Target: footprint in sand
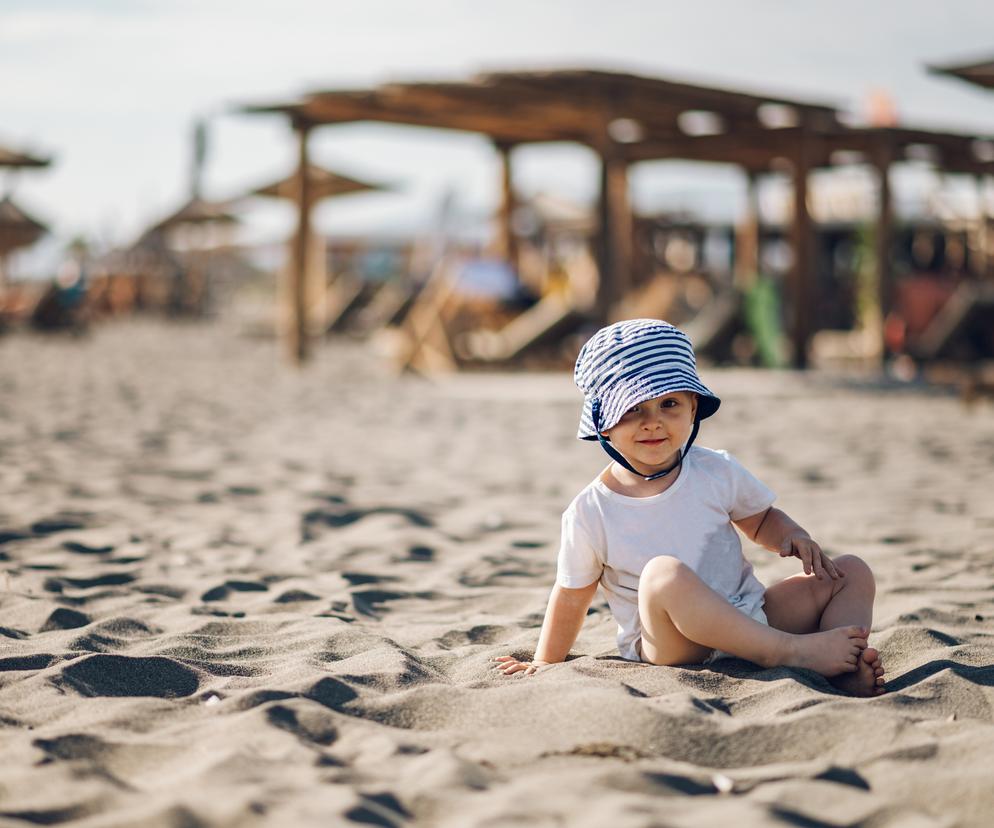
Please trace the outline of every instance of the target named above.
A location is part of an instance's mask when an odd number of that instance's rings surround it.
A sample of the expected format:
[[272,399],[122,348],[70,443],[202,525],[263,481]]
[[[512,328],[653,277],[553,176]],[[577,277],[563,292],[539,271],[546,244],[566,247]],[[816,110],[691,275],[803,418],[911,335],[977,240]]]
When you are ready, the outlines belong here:
[[341,577],[347,581],[352,586],[360,586],[391,581],[396,581],[397,577],[378,575],[369,573],[355,572],[341,572]]
[[468,645],[485,645],[498,643],[506,637],[508,632],[508,628],[498,625],[477,625],[468,630],[451,630],[435,640],[442,649],[451,649]]
[[224,600],[228,598],[232,592],[261,592],[268,591],[269,587],[266,584],[250,581],[229,580],[222,584],[207,591],[201,595],[201,600],[207,602]]
[[335,678],[324,677],[303,693],[266,689],[250,691],[236,700],[236,705],[239,710],[247,710],[274,701],[283,701],[295,698],[303,698],[316,702],[329,709],[341,712],[343,707],[358,697],[357,692],[349,685]]
[[47,578],[42,586],[48,592],[62,593],[66,587],[77,589],[90,589],[95,587],[118,586],[129,584],[136,580],[135,576],[129,573],[117,572],[89,578],[76,578],[65,576]]
[[93,517],[88,513],[63,512],[37,521],[30,525],[31,532],[36,535],[46,535],[71,530],[78,530],[86,528],[88,519]]
[[113,551],[115,547],[112,545],[95,546],[76,541],[64,541],[61,546],[68,551],[78,554],[93,555],[98,555],[107,554]]
[[74,629],[84,627],[91,623],[91,618],[82,612],[66,608],[61,607],[54,610],[39,630],[39,632],[46,632],[56,630],[63,630]]
[[34,654],[34,655],[10,657],[0,659],[0,672],[15,671],[23,671],[38,670],[46,668],[56,660],[56,656],[49,654]]
[[393,601],[409,598],[429,599],[434,596],[430,593],[422,593],[400,592],[372,589],[351,593],[352,604],[358,613],[374,618],[379,618],[383,610],[381,605]]
[[265,712],[268,723],[280,729],[290,732],[306,744],[330,745],[338,739],[338,731],[328,719],[329,713],[319,708],[315,710],[299,711],[282,704],[275,704]]
[[308,602],[321,600],[320,596],[318,596],[306,591],[297,589],[292,589],[283,593],[274,599],[274,603],[285,604],[303,602]]
[[375,825],[384,828],[395,828],[399,821],[406,821],[412,818],[411,813],[407,811],[395,796],[388,792],[376,794],[365,794],[361,796],[361,803],[345,812],[345,817],[352,822]]
[[428,563],[434,560],[436,552],[432,547],[417,545],[410,547],[406,558],[400,558],[397,560],[404,560]]
[[33,536],[31,532],[13,529],[0,529],[0,545],[15,541],[30,539]]
[[401,516],[415,526],[427,528],[433,527],[433,521],[422,513],[414,510],[397,507],[371,507],[373,508],[344,510],[315,509],[307,512],[301,518],[301,542],[313,541],[318,535],[318,527],[325,526],[335,529],[348,526],[370,515],[383,514],[391,514]]
[[194,694],[199,687],[199,677],[195,671],[176,661],[161,657],[131,657],[119,655],[98,654],[74,662],[62,670],[61,677],[62,681],[83,696],[130,697],[158,697],[162,698],[185,697]]

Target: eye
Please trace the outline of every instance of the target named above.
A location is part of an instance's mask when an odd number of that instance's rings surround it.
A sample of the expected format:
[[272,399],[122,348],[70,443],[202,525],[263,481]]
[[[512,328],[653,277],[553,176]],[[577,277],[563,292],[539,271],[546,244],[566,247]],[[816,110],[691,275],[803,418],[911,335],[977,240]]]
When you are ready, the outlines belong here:
[[675,407],[679,405],[679,400],[675,398],[669,398],[664,400],[662,404],[664,408],[670,408]]

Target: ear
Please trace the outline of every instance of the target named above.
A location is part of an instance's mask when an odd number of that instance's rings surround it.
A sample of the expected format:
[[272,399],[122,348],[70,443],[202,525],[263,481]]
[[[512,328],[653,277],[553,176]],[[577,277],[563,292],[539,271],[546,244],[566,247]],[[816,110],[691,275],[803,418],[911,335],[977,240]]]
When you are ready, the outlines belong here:
[[692,419],[696,419],[697,415],[699,400],[699,395],[695,392],[691,392]]

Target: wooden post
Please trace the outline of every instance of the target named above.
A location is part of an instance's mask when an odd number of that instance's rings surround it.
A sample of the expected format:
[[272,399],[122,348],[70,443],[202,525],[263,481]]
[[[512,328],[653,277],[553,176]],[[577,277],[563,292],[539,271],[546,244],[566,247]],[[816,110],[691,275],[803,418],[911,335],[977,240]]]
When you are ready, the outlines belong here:
[[794,211],[791,234],[794,261],[789,280],[792,317],[791,336],[793,347],[792,363],[795,368],[804,369],[808,364],[808,347],[812,336],[813,284],[815,275],[813,265],[813,229],[807,205],[808,183],[812,152],[812,136],[802,129],[793,156],[793,177]]
[[986,279],[989,275],[990,254],[988,232],[988,216],[986,199],[985,180],[984,175],[975,175],[975,182],[977,197],[977,226],[976,243],[974,248],[975,259],[971,264],[971,271],[978,279]]
[[[889,171],[893,158],[891,147],[882,142],[875,150],[873,161],[878,173],[879,193],[878,213],[875,236],[875,253],[878,297],[881,329],[881,336],[883,336],[887,317],[893,308],[894,295],[893,274],[891,264],[891,256],[893,236],[893,218],[892,195],[889,176]],[[881,358],[886,358],[886,343],[881,341]]]
[[297,120],[294,124],[298,139],[298,168],[296,172],[296,196],[298,211],[297,229],[293,239],[288,295],[290,307],[289,322],[289,342],[291,358],[298,364],[304,363],[309,357],[309,327],[307,317],[307,296],[308,256],[310,225],[310,215],[312,203],[308,171],[309,163],[307,142],[312,124]]
[[498,213],[498,221],[496,245],[496,252],[510,264],[517,273],[517,245],[513,230],[513,216],[515,207],[511,159],[511,152],[514,145],[509,143],[497,142],[496,146],[501,162],[501,177],[502,199]]
[[598,205],[599,227],[598,263],[599,275],[597,310],[602,322],[609,319],[612,309],[625,295],[632,283],[633,249],[633,220],[628,191],[628,165],[626,161],[608,152],[601,155],[601,169],[600,192]]
[[760,228],[758,194],[758,173],[749,169],[747,173],[747,186],[745,212],[736,230],[735,249],[734,282],[738,290],[745,291],[754,285],[760,270]]

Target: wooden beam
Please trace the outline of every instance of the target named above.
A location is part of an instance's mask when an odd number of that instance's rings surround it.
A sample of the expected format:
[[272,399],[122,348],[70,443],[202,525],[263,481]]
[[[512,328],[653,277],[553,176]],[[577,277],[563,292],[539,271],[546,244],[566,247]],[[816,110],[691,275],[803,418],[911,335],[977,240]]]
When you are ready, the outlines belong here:
[[[667,159],[695,160],[734,164],[756,171],[768,171],[771,161],[780,157],[792,158],[800,141],[811,141],[812,132],[798,128],[768,129],[753,128],[749,130],[737,130],[715,135],[692,136],[671,134],[667,135],[652,134],[646,140],[622,146],[621,151],[630,162]],[[817,155],[812,149],[809,160],[810,167],[827,165],[829,161],[827,149],[819,143]]]
[[793,266],[789,278],[789,294],[791,302],[791,338],[793,346],[792,363],[795,368],[804,369],[808,364],[808,349],[813,332],[814,266],[814,233],[807,204],[808,190],[808,178],[810,170],[811,140],[800,140],[792,156],[793,170],[794,215],[791,230],[791,237],[793,252]]
[[290,307],[288,329],[288,341],[291,359],[298,364],[303,364],[309,357],[310,346],[309,337],[307,290],[309,236],[311,231],[310,217],[313,200],[310,193],[308,138],[312,126],[309,122],[297,121],[294,125],[298,141],[298,167],[296,173],[297,228],[292,243],[292,253],[289,271],[289,283],[287,293]]
[[513,229],[513,217],[515,206],[511,157],[513,144],[497,142],[496,147],[499,155],[501,166],[501,201],[498,211],[498,220],[496,244],[497,254],[506,260],[517,273],[517,244]]
[[[892,195],[889,174],[893,157],[893,148],[889,141],[880,141],[873,152],[873,163],[878,175],[878,213],[875,231],[875,255],[878,297],[881,325],[881,337],[886,327],[886,320],[893,308],[894,292],[892,262],[893,230],[893,214]],[[886,344],[884,340],[881,344],[881,357],[886,358]]]
[[587,140],[588,125],[581,117],[570,123],[550,123],[548,116],[540,110],[521,110],[509,105],[511,115],[503,108],[491,105],[487,107],[418,107],[412,104],[405,105],[371,96],[360,99],[346,96],[317,95],[308,98],[303,108],[308,120],[318,124],[345,123],[359,121],[371,121],[443,129],[452,129],[485,134],[500,140],[512,142],[570,140]]

